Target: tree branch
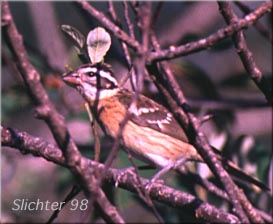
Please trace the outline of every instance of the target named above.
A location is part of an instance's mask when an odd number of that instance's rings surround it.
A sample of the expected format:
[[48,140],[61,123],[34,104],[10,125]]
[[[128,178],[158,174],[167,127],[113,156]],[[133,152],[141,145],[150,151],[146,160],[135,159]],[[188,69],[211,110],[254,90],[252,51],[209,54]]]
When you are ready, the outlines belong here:
[[[273,105],[272,90],[272,84],[267,81],[262,74],[261,70],[258,67],[253,57],[252,53],[248,48],[242,31],[240,31],[235,33],[232,37],[237,52],[247,72],[256,85],[262,92],[265,96],[269,104]],[[224,2],[218,2],[220,10],[227,24],[235,24],[240,20],[237,16],[233,11],[228,3]]]
[[231,36],[237,32],[251,25],[257,21],[261,17],[265,14],[271,11],[272,7],[272,1],[267,1],[254,11],[245,16],[244,18],[240,19],[235,23],[233,23],[226,27],[219,29],[216,33],[212,34],[207,37],[194,42],[187,43],[187,44],[175,47],[176,46],[170,46],[168,49],[152,52],[148,55],[147,63],[151,63],[155,61],[161,61],[167,59],[172,59],[177,57],[191,54],[206,49],[210,48],[220,41],[226,38]]
[[23,44],[23,38],[19,33],[14,22],[7,3],[6,1],[2,3],[2,20],[5,25],[3,32],[7,37],[8,43],[16,61],[17,61],[18,70],[20,71],[27,89],[37,108],[38,117],[43,119],[49,127],[58,145],[62,151],[63,158],[65,158],[65,164],[79,181],[80,186],[83,188],[87,197],[91,192],[99,197],[95,198],[105,212],[113,222],[124,223],[124,221],[117,211],[114,216],[112,212],[108,214],[109,211],[116,211],[116,207],[112,206],[105,196],[103,191],[100,190],[100,186],[97,186],[97,181],[94,175],[94,171],[85,175],[84,168],[84,164],[82,164],[82,157],[70,135],[65,125],[64,119],[57,111],[51,102],[40,80],[40,75],[29,61],[26,51]]
[[[233,215],[219,209],[208,203],[204,202],[190,194],[179,191],[161,184],[154,183],[151,188],[150,194],[151,198],[175,208],[180,208],[188,211],[196,217],[212,222],[238,222],[239,220]],[[28,153],[45,159],[56,164],[67,167],[67,165],[60,149],[55,145],[49,143],[40,138],[36,137],[24,132],[14,129],[2,127],[1,132],[1,137],[2,145],[11,147],[17,149],[24,154]],[[133,192],[137,192],[139,183],[131,172],[125,172],[124,175],[120,176],[120,170],[114,169],[113,168],[105,169],[105,165],[91,160],[81,156],[81,163],[83,166],[83,171],[86,177],[96,169],[99,173],[105,172],[105,175],[102,180],[115,185],[118,180],[118,186]],[[149,180],[140,177],[141,184],[146,185]]]
[[6,24],[3,29],[3,34],[6,35],[11,49],[15,59],[18,62],[17,65],[29,94],[34,102],[37,108],[37,116],[45,120],[51,131],[59,147],[62,149],[69,166],[74,166],[78,161],[80,154],[75,144],[71,138],[66,128],[65,124],[64,119],[57,111],[51,102],[42,84],[40,79],[40,75],[32,65],[29,60],[25,49],[23,43],[23,38],[19,33],[16,27],[9,9],[7,2],[2,2],[2,19]]
[[111,21],[102,13],[94,8],[89,2],[85,1],[77,1],[78,4],[91,15],[96,19],[106,28],[112,32],[116,37],[120,39],[126,43],[131,47],[137,51],[140,52],[140,44],[133,38],[132,38],[126,33]]
[[[253,25],[262,36],[263,36],[272,44],[273,39],[272,38],[272,32],[271,33],[267,30],[266,29],[263,25],[262,23],[258,22],[254,23]],[[250,13],[251,11],[251,9],[244,3],[240,1],[234,1],[234,5],[235,3],[241,10],[242,11],[246,14]],[[272,29],[270,30],[272,31]]]
[[[205,136],[200,130],[200,124],[198,120],[190,111],[185,97],[183,93],[173,75],[166,61],[158,63],[158,71],[156,77],[157,81],[163,90],[166,85],[167,90],[170,94],[165,95],[173,113],[176,117],[181,126],[187,131],[190,141],[195,147],[199,153],[215,175],[222,183],[230,199],[236,213],[242,222],[249,222],[238,199],[239,198],[238,194],[237,187],[234,183],[229,175],[223,167],[221,163],[217,158],[215,154],[211,148]],[[153,45],[156,51],[160,51],[160,46],[154,33],[153,32],[152,37]],[[163,95],[166,91],[164,89]],[[174,98],[175,104],[173,101]]]

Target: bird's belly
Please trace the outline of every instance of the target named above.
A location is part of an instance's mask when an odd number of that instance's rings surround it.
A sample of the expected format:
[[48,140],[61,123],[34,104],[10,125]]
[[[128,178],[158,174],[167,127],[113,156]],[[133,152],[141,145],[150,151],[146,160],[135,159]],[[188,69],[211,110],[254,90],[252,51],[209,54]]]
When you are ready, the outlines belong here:
[[157,131],[147,127],[143,127],[140,129],[137,125],[130,121],[129,121],[124,130],[123,138],[123,142],[126,147],[129,148],[133,155],[144,161],[147,161],[157,166],[162,167],[168,165],[170,161],[174,162],[179,159],[184,158],[188,160],[195,160],[199,161],[200,157],[195,149],[192,145],[172,137],[161,133]]

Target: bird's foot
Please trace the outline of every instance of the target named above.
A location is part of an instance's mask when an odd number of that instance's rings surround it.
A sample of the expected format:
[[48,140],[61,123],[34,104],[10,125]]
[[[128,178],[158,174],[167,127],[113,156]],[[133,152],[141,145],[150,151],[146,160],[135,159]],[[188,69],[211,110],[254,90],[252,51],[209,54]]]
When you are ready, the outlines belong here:
[[164,185],[164,180],[160,179],[155,179],[153,178],[146,184],[145,189],[145,194],[148,195],[149,195],[152,188],[153,187],[158,184],[162,185],[163,183]]
[[129,175],[127,174],[134,176],[136,175],[135,168],[133,167],[125,167],[127,168],[123,168],[118,171],[117,177],[115,183],[115,187],[117,188],[119,184],[119,182],[124,175]]

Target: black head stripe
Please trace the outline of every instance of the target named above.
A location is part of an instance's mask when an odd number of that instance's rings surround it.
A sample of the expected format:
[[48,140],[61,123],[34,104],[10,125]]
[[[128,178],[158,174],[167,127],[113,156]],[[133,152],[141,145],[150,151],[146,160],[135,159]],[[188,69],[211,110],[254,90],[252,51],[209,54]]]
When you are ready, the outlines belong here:
[[108,72],[112,75],[110,76],[113,76],[113,72],[111,66],[111,65],[104,63],[102,64],[101,63],[93,65],[93,66],[97,67],[98,71],[102,70],[106,72]]
[[110,65],[106,64],[99,64],[98,69],[97,75],[100,80],[100,87],[104,89],[113,89],[118,87],[117,81],[113,74],[113,72]]
[[118,87],[118,84],[116,79],[113,74],[113,72],[110,65],[106,64],[102,64],[98,63],[99,64],[86,64],[81,66],[78,70],[78,72],[84,74],[89,77],[96,77],[96,87],[99,89],[113,89]]
[[113,82],[106,78],[102,77],[96,77],[100,80],[97,82],[99,86],[97,86],[101,89],[113,89],[117,88],[117,85]]

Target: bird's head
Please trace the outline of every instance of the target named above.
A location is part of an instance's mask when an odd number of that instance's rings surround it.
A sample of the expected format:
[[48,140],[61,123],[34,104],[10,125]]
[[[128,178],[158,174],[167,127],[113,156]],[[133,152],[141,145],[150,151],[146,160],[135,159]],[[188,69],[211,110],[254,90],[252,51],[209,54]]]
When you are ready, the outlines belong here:
[[84,64],[75,70],[65,73],[62,77],[63,81],[72,87],[77,89],[84,98],[89,101],[93,101],[97,99],[104,99],[112,96],[117,93],[119,89],[117,80],[113,75],[113,73],[109,65],[105,64]]

